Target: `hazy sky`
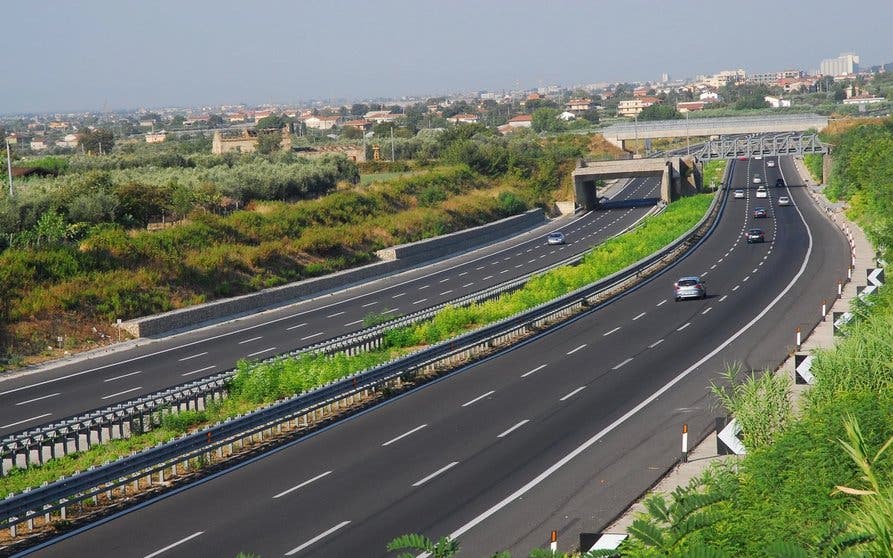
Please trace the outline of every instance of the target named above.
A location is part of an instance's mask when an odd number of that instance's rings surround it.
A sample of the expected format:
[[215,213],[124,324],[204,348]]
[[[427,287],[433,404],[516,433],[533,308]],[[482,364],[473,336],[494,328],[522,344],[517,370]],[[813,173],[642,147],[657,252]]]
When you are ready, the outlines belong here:
[[817,68],[820,60],[851,50],[860,55],[864,64],[893,62],[893,0],[750,0],[746,2],[723,0],[616,0],[612,1],[530,0],[291,0],[157,0],[29,1],[5,2],[2,11],[5,54],[0,75],[0,113],[109,109],[229,103],[286,103],[313,98],[417,95],[556,84],[568,85],[607,81],[658,79],[663,71],[676,78],[741,67],[750,72]]

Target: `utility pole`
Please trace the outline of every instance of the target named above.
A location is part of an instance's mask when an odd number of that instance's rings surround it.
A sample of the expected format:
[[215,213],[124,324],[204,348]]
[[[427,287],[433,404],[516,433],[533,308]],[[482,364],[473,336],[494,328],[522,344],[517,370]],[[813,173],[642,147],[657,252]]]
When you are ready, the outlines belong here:
[[395,162],[395,154],[394,135],[394,131],[393,124],[390,130],[392,158],[392,162]]
[[9,193],[9,197],[12,198],[13,194],[13,184],[11,166],[11,161],[10,148],[8,138],[6,141],[6,153],[7,163],[8,177]]

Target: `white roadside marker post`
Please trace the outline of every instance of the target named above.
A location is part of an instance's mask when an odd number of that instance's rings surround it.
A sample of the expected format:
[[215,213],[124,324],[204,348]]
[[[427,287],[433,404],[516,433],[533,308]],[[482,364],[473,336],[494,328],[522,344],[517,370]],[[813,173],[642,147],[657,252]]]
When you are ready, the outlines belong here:
[[687,423],[684,423],[682,430],[682,462],[687,464],[688,460],[688,430]]

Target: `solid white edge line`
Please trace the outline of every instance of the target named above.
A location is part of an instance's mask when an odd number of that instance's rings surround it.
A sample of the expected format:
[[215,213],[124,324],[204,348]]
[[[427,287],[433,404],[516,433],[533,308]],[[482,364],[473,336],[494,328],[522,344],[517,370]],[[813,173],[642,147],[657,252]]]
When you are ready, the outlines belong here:
[[548,365],[544,364],[543,364],[521,375],[522,379],[546,367]]
[[427,427],[427,423],[421,425],[406,432],[380,445],[383,447],[390,445],[408,436],[426,427]]
[[12,423],[0,427],[0,429],[3,429],[19,425],[24,423],[43,418],[47,417],[52,415],[52,413],[47,413],[26,419],[25,419]]
[[103,400],[126,394],[137,390],[142,389],[142,386],[138,386],[133,388],[112,394],[101,397]]
[[813,239],[811,231],[799,207],[795,206],[806,229],[809,241],[807,252],[798,272],[787,285],[761,312],[725,341],[675,377],[655,392],[545,470],[519,489],[457,529],[448,535],[451,539],[455,540],[528,492],[565,465],[624,423],[689,375],[700,366],[720,352],[737,339],[767,314],[793,287],[805,271],[813,249]]
[[572,397],[584,389],[585,389],[586,386],[582,386],[572,391],[560,399],[559,401],[564,401]]
[[278,494],[274,495],[272,499],[277,499],[312,483],[332,473],[330,469],[329,471],[325,472],[303,482]]
[[15,403],[16,406],[19,406],[27,404],[46,399],[61,395],[61,392],[51,394]]
[[350,521],[344,521],[340,523],[311,539],[299,546],[285,553],[286,556],[291,556],[310,546],[329,535],[351,523]]
[[471,405],[479,401],[480,400],[485,398],[495,393],[495,390],[492,390],[479,396],[461,405],[461,407],[466,407]]
[[515,430],[527,424],[531,420],[527,419],[524,419],[508,429],[503,432],[496,437],[498,438],[502,438],[508,435]]
[[413,487],[418,487],[450,469],[459,463],[458,461],[454,461],[431,474],[419,480],[412,484]]
[[203,534],[205,531],[199,531],[159,550],[145,556],[144,558],[153,558],[173,548],[191,540]]

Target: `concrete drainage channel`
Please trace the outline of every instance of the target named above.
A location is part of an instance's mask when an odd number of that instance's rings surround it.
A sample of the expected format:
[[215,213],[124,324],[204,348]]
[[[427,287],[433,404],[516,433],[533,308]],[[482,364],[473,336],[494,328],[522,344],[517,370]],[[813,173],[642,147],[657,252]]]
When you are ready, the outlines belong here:
[[[0,503],[0,522],[8,528],[0,534],[1,552],[27,547],[79,524],[90,521],[165,490],[230,467],[289,440],[299,439],[312,431],[438,377],[457,371],[473,362],[536,335],[583,312],[591,312],[601,304],[644,281],[675,262],[711,232],[723,208],[725,195],[718,195],[701,221],[664,249],[604,279],[541,306],[309,392],[274,403],[247,414],[199,430],[136,454],[9,497]],[[106,425],[98,430],[99,440],[142,430],[172,407],[169,403],[151,410],[145,407],[127,418],[122,410],[105,412]],[[60,430],[55,437],[31,435],[32,446],[24,448],[25,463],[14,453],[4,459],[4,465],[19,466],[55,455],[61,446],[66,451],[72,444]],[[225,397],[225,381],[210,391],[188,393],[176,402],[177,408],[200,408],[208,398]],[[355,351],[372,341],[351,345]],[[22,445],[7,447],[22,454]],[[74,441],[74,449],[79,448],[80,433]],[[98,437],[88,432],[87,442]]]

